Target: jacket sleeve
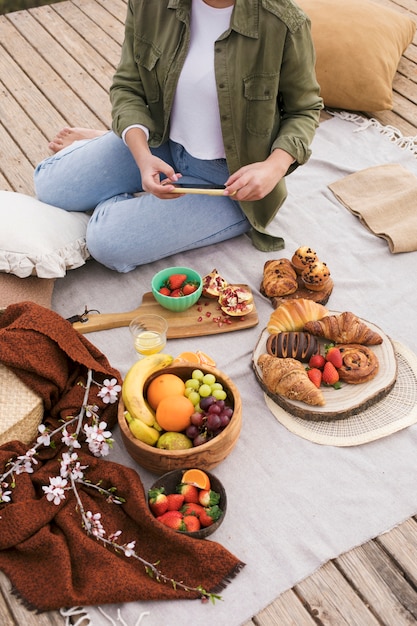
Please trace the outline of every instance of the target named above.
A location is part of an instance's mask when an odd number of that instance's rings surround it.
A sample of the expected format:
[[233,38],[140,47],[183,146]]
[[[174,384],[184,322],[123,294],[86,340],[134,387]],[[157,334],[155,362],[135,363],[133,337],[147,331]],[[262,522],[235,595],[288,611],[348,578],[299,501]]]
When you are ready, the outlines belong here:
[[281,101],[281,123],[279,132],[272,146],[272,150],[280,148],[291,154],[296,160],[296,164],[290,168],[289,172],[299,164],[305,163],[311,155],[310,145],[314,137],[315,131],[318,126],[323,103],[320,93],[320,89],[315,74],[315,53],[311,36],[310,23],[306,18],[295,31],[287,31],[284,53],[282,63],[279,89]]
[[127,127],[136,124],[140,124],[152,131],[154,126],[146,101],[145,93],[137,65],[135,60],[134,43],[134,29],[133,24],[134,18],[132,8],[132,1],[130,0],[128,4],[127,15],[125,26],[125,36],[122,48],[121,58],[112,82],[110,89],[110,99],[112,107],[112,128],[115,133],[120,136]]

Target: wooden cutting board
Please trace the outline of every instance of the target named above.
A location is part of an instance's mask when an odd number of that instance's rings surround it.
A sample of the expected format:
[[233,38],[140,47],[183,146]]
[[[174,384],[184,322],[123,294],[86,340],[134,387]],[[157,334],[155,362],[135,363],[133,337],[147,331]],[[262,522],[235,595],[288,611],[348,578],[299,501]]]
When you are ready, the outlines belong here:
[[[183,312],[173,312],[164,308],[156,302],[151,291],[143,295],[141,306],[131,311],[118,313],[94,313],[86,315],[86,322],[74,322],[73,327],[82,334],[120,327],[128,326],[135,316],[142,314],[157,314],[163,316],[168,321],[168,330],[167,335],[168,339],[176,338],[200,336],[216,334],[240,330],[256,326],[259,322],[255,304],[252,312],[242,317],[229,317],[220,310],[217,299],[201,297],[199,301],[189,309]],[[250,288],[245,284],[246,289]]]

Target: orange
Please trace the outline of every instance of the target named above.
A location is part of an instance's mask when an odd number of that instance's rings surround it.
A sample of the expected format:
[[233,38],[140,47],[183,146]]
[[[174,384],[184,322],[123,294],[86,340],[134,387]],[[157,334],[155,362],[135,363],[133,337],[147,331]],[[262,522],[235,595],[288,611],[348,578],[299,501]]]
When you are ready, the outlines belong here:
[[213,367],[217,366],[214,360],[209,356],[203,352],[199,350],[198,349],[196,353],[198,357],[201,365],[208,365]]
[[147,389],[146,395],[149,405],[155,410],[162,399],[168,396],[180,395],[184,395],[185,389],[185,383],[181,378],[173,374],[166,373],[158,376],[152,380]]
[[216,363],[212,358],[203,352],[199,350],[195,351],[197,352],[185,351],[179,354],[173,361],[173,365],[177,365],[185,362],[194,363],[198,365],[207,365],[215,367]]
[[156,410],[156,420],[161,428],[166,431],[173,432],[180,432],[185,430],[191,423],[190,419],[195,410],[194,406],[190,400],[183,395],[175,395],[171,396],[167,396],[160,401]]
[[177,365],[182,363],[184,362],[188,362],[198,364],[200,364],[199,358],[197,354],[198,353],[193,352],[185,351],[181,353],[173,360],[173,365]]
[[181,482],[184,483],[197,485],[196,486],[201,489],[208,490],[210,489],[210,480],[207,474],[203,471],[199,469],[189,469],[184,472]]

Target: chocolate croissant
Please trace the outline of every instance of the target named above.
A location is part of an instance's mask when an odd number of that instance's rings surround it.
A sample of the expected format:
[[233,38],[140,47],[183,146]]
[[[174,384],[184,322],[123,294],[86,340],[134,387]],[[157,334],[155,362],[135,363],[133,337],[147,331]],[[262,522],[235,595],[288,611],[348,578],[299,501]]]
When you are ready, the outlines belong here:
[[267,389],[273,394],[281,395],[291,400],[300,401],[312,406],[323,406],[325,403],[324,397],[321,390],[314,385],[309,378],[306,370],[300,361],[290,358],[280,358],[271,356],[267,354],[263,354],[259,356],[257,363],[262,372],[262,379]]
[[293,358],[303,362],[308,362],[313,355],[319,353],[319,343],[317,337],[305,332],[288,331],[270,335],[267,340],[266,345],[266,349],[269,354],[276,357],[285,358]]
[[309,299],[300,298],[298,299],[292,298],[279,305],[271,315],[267,325],[267,329],[272,335],[284,331],[302,331],[306,323],[312,320],[318,320],[329,314],[328,309],[322,305]]
[[297,275],[290,261],[285,258],[277,260],[271,260],[264,262],[263,279],[260,288],[261,293],[262,293],[268,297],[280,297],[286,295],[290,295],[296,291],[298,287]]
[[350,312],[344,312],[339,314],[327,316],[315,321],[310,321],[304,325],[304,331],[308,332],[318,337],[322,337],[335,343],[353,343],[367,345],[374,345],[381,344],[383,340],[381,336],[370,328],[355,315]]

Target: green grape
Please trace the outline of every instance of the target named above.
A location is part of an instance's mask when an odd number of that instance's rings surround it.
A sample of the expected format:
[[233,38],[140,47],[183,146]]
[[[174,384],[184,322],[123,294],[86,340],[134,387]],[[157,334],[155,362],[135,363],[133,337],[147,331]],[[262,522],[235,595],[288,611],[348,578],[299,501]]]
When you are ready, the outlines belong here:
[[200,369],[194,369],[192,373],[192,378],[198,380],[198,381],[202,381],[204,374]]
[[193,390],[192,390],[188,396],[187,396],[194,406],[195,407],[199,404],[200,400],[200,395],[197,391]]
[[212,391],[212,395],[218,400],[224,400],[228,397],[227,396],[226,392],[222,389],[216,389]]
[[199,393],[201,397],[207,397],[211,395],[211,388],[208,384],[204,384],[204,383],[200,386],[199,391]]
[[217,382],[216,382],[211,385],[212,392],[213,391],[217,389],[217,390],[221,390],[223,389],[223,385],[221,383]]
[[185,387],[184,394],[188,399],[189,395],[195,391],[193,388],[189,387]]
[[209,373],[208,373],[204,375],[202,379],[203,384],[206,384],[210,386],[214,384],[216,382],[216,378],[213,374]]
[[198,390],[200,383],[196,378],[192,378],[185,381],[185,385],[186,389],[190,388],[191,389]]

